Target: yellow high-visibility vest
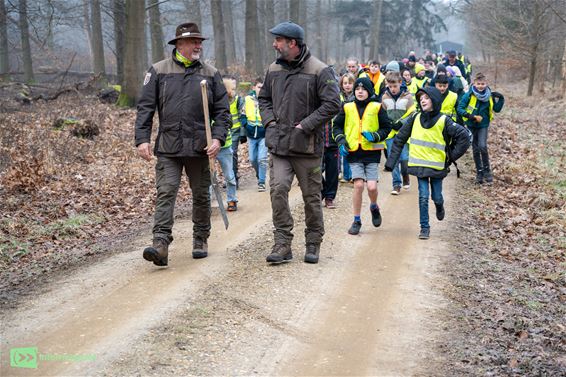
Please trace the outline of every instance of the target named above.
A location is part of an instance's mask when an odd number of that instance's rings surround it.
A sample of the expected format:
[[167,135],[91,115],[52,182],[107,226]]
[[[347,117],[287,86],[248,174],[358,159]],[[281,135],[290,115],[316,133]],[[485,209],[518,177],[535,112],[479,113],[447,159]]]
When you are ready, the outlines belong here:
[[443,99],[442,106],[440,112],[450,117],[454,120],[456,120],[456,105],[458,97],[457,94],[451,91],[448,91],[448,93],[444,100]]
[[420,113],[415,116],[410,139],[409,157],[408,166],[423,167],[431,168],[437,170],[442,170],[445,168],[446,156],[446,142],[443,136],[443,132],[446,122],[446,116],[442,114],[433,127],[427,129],[423,128],[420,119],[421,115]]
[[365,109],[361,120],[358,112],[357,107],[355,102],[351,102],[344,105],[345,116],[344,131],[346,139],[350,148],[349,151],[357,151],[361,145],[361,150],[383,150],[385,146],[385,142],[370,142],[362,136],[362,132],[365,131],[376,132],[379,128],[378,114],[382,104],[375,102],[369,102]]
[[232,122],[232,127],[230,128],[235,129],[241,127],[240,121],[239,118],[239,111],[238,106],[239,96],[236,96],[233,101],[230,105],[230,110]]
[[[466,107],[466,111],[468,114],[472,114],[475,109],[476,111],[477,105],[477,98],[473,93],[470,97],[470,99],[467,109]],[[490,121],[493,120],[494,115],[493,111],[494,101],[493,103],[493,99],[490,95],[489,102],[489,117]]]

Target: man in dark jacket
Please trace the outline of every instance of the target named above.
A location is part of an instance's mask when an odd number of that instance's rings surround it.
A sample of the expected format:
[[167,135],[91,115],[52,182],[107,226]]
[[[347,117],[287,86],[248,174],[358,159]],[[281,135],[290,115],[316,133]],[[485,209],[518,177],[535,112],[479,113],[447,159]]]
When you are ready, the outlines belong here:
[[466,72],[466,70],[464,64],[457,57],[456,51],[453,51],[453,50],[448,52],[447,56],[443,62],[443,63],[446,67],[450,66],[454,66],[458,67],[463,77],[469,82],[469,78]]
[[[209,190],[210,180],[209,157],[215,157],[224,143],[231,123],[227,92],[218,71],[212,66],[200,61],[202,41],[206,39],[201,35],[197,25],[193,23],[186,23],[178,26],[176,30],[176,36],[168,43],[175,46],[171,57],[154,64],[146,74],[142,93],[137,106],[138,111],[135,126],[135,142],[140,156],[149,162],[153,158],[150,144],[153,116],[157,108],[159,119],[159,130],[153,152],[157,156],[156,173],[157,198],[153,230],[153,245],[144,250],[143,257],[159,266],[166,266],[168,262],[168,246],[173,240],[172,234],[174,207],[183,169],[187,174],[193,197],[193,258],[205,258],[208,254],[207,242],[211,227],[210,218],[211,212]],[[214,123],[212,129],[212,145],[207,148],[200,83],[203,79],[207,81],[208,99],[210,116]]]
[[317,263],[324,230],[321,201],[321,159],[323,151],[323,126],[337,114],[340,108],[339,89],[332,69],[311,55],[308,48],[304,43],[304,30],[298,25],[291,22],[284,22],[269,30],[274,36],[273,46],[279,54],[279,58],[269,66],[263,87],[258,97],[262,120],[266,128],[266,145],[271,153],[270,168],[270,190],[274,228],[274,248],[267,258],[267,262],[278,263],[292,259],[291,248],[293,221],[288,201],[288,196],[294,176],[297,177],[304,201],[306,228],[305,232],[306,244],[305,263]]
[[400,156],[403,146],[410,139],[408,173],[418,177],[420,222],[421,228],[419,239],[428,239],[430,232],[428,209],[429,195],[429,190],[436,207],[436,216],[439,221],[445,217],[444,203],[442,192],[442,181],[448,174],[450,164],[462,156],[470,146],[470,135],[468,130],[440,112],[442,103],[441,93],[435,87],[427,87],[418,90],[416,94],[417,105],[420,111],[398,122],[401,127],[393,142],[393,146],[385,166],[386,171],[392,171]]

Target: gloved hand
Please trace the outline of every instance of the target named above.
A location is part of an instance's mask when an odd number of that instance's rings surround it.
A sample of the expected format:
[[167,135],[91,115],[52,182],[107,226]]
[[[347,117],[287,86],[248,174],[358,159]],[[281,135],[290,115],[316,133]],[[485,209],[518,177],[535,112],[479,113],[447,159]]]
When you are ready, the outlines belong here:
[[247,136],[243,135],[241,136],[240,136],[239,140],[240,144],[245,144],[247,141]]
[[392,128],[397,131],[401,128],[403,124],[401,124],[403,123],[399,120],[396,121],[392,123]]
[[363,131],[362,134],[363,137],[370,142],[376,142],[380,141],[380,138],[378,133],[376,132]]
[[339,149],[340,155],[344,157],[346,157],[349,153],[349,152],[345,144],[340,144]]

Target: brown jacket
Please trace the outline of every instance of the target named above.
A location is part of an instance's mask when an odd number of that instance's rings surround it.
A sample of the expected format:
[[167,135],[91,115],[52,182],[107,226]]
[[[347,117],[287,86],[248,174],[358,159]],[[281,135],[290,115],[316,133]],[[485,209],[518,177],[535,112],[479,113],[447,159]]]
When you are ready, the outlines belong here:
[[[290,63],[279,59],[269,66],[263,87],[258,96],[262,120],[266,128],[266,145],[272,153],[281,156],[321,156],[323,149],[323,126],[335,116],[340,109],[339,89],[335,75],[332,69],[311,55],[305,45],[298,58]],[[303,126],[302,130],[294,127],[299,123]]]

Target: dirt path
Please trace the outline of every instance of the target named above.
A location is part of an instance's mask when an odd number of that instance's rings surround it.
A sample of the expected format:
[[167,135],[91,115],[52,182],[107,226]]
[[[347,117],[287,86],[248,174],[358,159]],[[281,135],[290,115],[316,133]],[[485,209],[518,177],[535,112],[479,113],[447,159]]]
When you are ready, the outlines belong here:
[[[341,185],[337,210],[325,210],[326,233],[321,262],[315,266],[302,263],[304,236],[302,205],[296,186],[292,194],[296,225],[294,246],[295,260],[285,265],[273,267],[265,264],[264,258],[271,245],[271,215],[268,193],[258,193],[251,188],[240,191],[240,210],[231,216],[231,232],[224,232],[218,214],[213,219],[213,234],[210,240],[211,257],[200,261],[191,260],[191,228],[189,222],[177,222],[169,269],[155,268],[140,258],[140,252],[149,237],[145,235],[131,245],[131,250],[76,272],[53,283],[49,293],[28,301],[15,312],[3,313],[1,319],[1,375],[116,375],[213,374],[348,375],[412,375],[426,372],[433,357],[426,345],[442,328],[434,319],[435,310],[444,302],[434,288],[435,268],[448,251],[446,242],[441,235],[450,220],[440,223],[432,219],[432,239],[425,242],[417,240],[418,222],[416,180],[411,190],[398,197],[390,196],[390,177],[388,173],[380,185],[380,200],[384,221],[382,228],[372,228],[368,213],[364,213],[362,233],[354,237],[345,233],[350,223],[351,185]],[[37,346],[39,354],[96,355],[95,361],[39,361],[38,370],[10,368],[9,348]]]

